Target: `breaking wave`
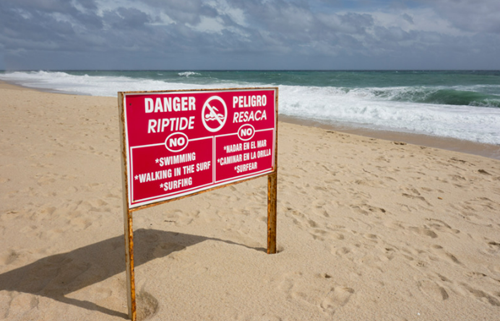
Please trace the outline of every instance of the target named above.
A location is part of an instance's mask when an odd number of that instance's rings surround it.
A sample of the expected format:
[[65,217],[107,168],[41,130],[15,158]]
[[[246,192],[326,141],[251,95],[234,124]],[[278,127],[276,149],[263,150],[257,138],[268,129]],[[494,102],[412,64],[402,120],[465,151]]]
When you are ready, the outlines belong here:
[[189,71],[185,71],[187,72],[181,72],[177,74],[180,76],[182,76],[188,78],[191,76],[193,76],[197,75],[197,76],[201,75],[200,73]]
[[[370,128],[415,133],[454,138],[484,143],[500,145],[500,85],[496,83],[446,86],[425,86],[419,85],[358,87],[341,83],[327,86],[307,85],[304,79],[291,84],[291,75],[284,81],[280,72],[268,72],[254,73],[247,77],[241,73],[229,71],[218,74],[214,72],[194,72],[162,71],[160,76],[158,71],[125,72],[55,72],[37,71],[0,73],[0,79],[16,83],[25,86],[85,95],[104,96],[117,96],[118,91],[171,90],[279,86],[279,110],[281,114],[328,123],[342,124]],[[300,77],[300,72],[294,72],[293,77]]]

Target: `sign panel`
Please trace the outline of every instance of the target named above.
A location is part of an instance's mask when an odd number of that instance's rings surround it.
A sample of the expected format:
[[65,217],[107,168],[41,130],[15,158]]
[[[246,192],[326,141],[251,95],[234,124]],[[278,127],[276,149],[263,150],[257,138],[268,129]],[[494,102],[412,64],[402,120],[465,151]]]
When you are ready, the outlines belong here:
[[183,196],[204,190],[271,173],[276,169],[275,163],[277,108],[277,88],[239,88],[233,89],[194,91],[130,92],[121,93],[124,123],[128,192],[128,207],[134,208]]

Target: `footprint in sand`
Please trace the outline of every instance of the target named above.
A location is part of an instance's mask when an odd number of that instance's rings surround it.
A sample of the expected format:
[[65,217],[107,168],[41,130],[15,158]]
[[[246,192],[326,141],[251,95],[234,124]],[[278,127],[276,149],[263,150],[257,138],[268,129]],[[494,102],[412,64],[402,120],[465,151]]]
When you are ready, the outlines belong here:
[[402,197],[403,196],[407,198],[413,199],[417,199],[422,201],[426,203],[428,206],[432,206],[432,204],[428,202],[425,198],[425,197],[419,195],[421,194],[415,195],[410,194],[406,193],[402,193]]
[[481,290],[473,288],[467,284],[463,283],[462,282],[462,286],[469,292],[471,296],[480,301],[486,303],[488,303],[493,306],[500,307],[500,302],[498,299],[491,295]]
[[500,243],[498,242],[492,241],[490,241],[487,243],[490,250],[492,251],[489,251],[493,254],[499,251],[500,251]]
[[438,236],[437,234],[426,226],[424,224],[424,227],[409,227],[409,230],[417,234],[424,235],[433,238],[437,238]]
[[343,307],[349,300],[354,292],[353,288],[338,286],[331,289],[330,291],[323,300],[320,306],[324,313],[329,315],[333,315],[337,309]]
[[461,263],[456,256],[449,252],[445,251],[443,247],[439,245],[436,244],[431,246],[431,250],[438,255],[438,257],[443,259],[448,260],[456,264],[461,264]]
[[158,310],[159,306],[158,300],[154,296],[149,293],[145,291],[140,291],[137,296],[137,320],[146,320],[150,318],[155,315]]
[[452,227],[445,222],[441,220],[432,218],[427,218],[424,220],[426,220],[432,223],[429,223],[430,227],[435,229],[439,231],[448,232],[455,234],[459,234],[460,232],[460,230],[452,228]]
[[417,283],[419,289],[425,294],[437,301],[441,301],[445,300],[449,298],[447,291],[436,283],[432,281],[426,280],[422,280]]

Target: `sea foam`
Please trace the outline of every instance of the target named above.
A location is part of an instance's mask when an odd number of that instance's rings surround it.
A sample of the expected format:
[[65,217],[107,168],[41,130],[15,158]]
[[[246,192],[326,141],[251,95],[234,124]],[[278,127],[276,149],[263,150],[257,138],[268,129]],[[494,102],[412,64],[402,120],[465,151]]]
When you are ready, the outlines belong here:
[[[279,89],[279,110],[280,114],[315,120],[320,122],[341,124],[376,129],[424,134],[443,137],[449,137],[476,142],[500,145],[500,108],[495,108],[498,86],[480,88],[492,101],[492,106],[486,107],[455,104],[429,103],[429,95],[444,97],[451,95],[450,91],[458,92],[462,99],[477,99],[478,88],[459,86],[453,88],[437,87],[433,88],[412,86],[403,87],[359,88],[278,85]],[[277,86],[274,84],[216,80],[202,85],[198,83],[190,83],[193,72],[177,73],[183,78],[182,82],[177,82],[154,79],[126,77],[128,76],[74,75],[63,72],[14,72],[0,74],[0,79],[20,84],[26,86],[86,95],[116,97],[118,91],[175,90],[190,89]],[[470,97],[463,93],[469,91],[474,93]],[[200,74],[196,73],[197,79]]]

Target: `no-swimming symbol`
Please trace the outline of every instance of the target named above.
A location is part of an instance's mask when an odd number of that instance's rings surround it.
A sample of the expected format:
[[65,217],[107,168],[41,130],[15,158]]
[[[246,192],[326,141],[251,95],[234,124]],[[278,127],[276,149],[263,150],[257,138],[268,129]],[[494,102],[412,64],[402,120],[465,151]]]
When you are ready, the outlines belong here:
[[208,131],[212,132],[216,132],[220,130],[224,125],[227,119],[227,107],[223,99],[218,96],[212,96],[206,101],[203,107],[202,112],[202,121],[204,126]]

